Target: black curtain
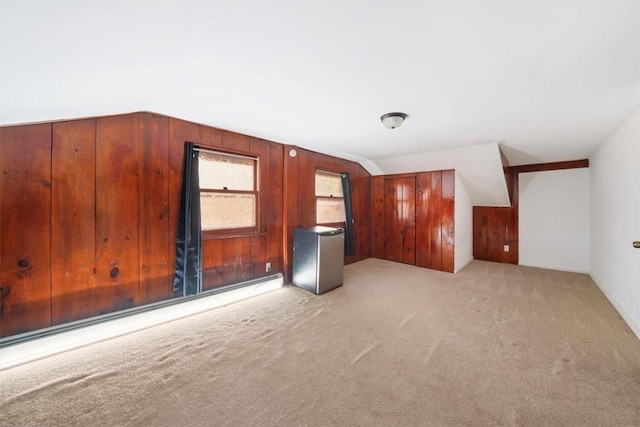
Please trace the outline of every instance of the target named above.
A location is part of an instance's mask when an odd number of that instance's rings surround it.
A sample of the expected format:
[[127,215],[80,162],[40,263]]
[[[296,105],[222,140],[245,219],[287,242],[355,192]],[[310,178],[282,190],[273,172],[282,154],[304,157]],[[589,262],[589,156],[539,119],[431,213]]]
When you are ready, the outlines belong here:
[[341,176],[342,185],[345,207],[346,226],[345,231],[345,256],[351,256],[355,255],[355,240],[353,224],[352,201],[350,181],[349,173],[342,173]]
[[176,267],[173,285],[173,296],[195,295],[201,291],[202,264],[202,249],[200,198],[198,166],[198,153],[195,149],[194,144],[186,141],[184,149],[184,160],[180,208],[176,241]]

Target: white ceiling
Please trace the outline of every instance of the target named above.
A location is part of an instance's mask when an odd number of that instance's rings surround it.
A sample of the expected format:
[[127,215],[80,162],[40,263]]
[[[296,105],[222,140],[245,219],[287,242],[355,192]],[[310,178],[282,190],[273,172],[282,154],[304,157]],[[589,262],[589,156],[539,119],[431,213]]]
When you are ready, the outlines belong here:
[[[577,2],[380,2],[190,2],[152,1],[105,2],[0,1],[0,6],[0,123],[5,124],[120,113],[145,109],[375,165],[383,172],[390,161],[410,158],[411,154],[499,143],[512,165],[584,158],[640,105],[640,1]],[[411,115],[400,129],[389,130],[380,125],[379,116],[389,111],[402,111]]]

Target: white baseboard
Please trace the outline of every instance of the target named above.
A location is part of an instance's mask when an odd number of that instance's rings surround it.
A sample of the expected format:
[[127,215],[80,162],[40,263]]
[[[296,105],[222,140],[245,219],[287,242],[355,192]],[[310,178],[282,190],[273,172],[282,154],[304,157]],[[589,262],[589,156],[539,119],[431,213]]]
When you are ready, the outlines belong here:
[[640,340],[640,325],[638,325],[634,322],[632,317],[627,314],[602,284],[598,278],[594,275],[590,273],[590,276],[594,282],[603,293],[630,328]]

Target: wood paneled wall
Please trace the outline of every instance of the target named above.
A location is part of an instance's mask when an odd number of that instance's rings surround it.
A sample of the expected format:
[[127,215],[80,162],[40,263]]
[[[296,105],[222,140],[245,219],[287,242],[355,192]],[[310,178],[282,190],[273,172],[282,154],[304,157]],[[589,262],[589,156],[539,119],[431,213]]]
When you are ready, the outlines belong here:
[[368,216],[370,200],[370,175],[356,163],[299,149],[297,159],[285,157],[285,147],[281,144],[152,113],[134,113],[123,115],[29,125],[0,127],[0,239],[0,336],[6,336],[172,298],[172,285],[175,266],[175,239],[180,199],[184,142],[189,141],[205,147],[259,157],[260,228],[258,233],[214,238],[205,237],[203,241],[203,286],[205,290],[264,276],[266,261],[271,263],[272,273],[290,274],[290,265],[293,228],[315,225],[315,205],[313,201],[315,168],[350,173],[352,179],[357,252],[347,263],[369,257],[370,223]]
[[0,128],[0,165],[2,173],[0,184],[0,291],[0,334],[5,335],[23,332],[50,325],[51,319],[51,196],[51,123],[24,127]]
[[455,172],[451,170],[398,175],[376,176],[371,178],[372,197],[371,232],[372,256],[448,272],[454,272],[454,216],[455,194]]
[[[505,263],[518,264],[519,260],[518,223],[518,173],[507,167],[504,172],[511,202],[511,207],[495,207],[473,206],[473,255],[475,259]],[[509,251],[505,251],[505,245],[509,245]]]
[[[371,256],[371,220],[369,216],[371,201],[371,176],[360,164],[292,146],[286,145],[284,149],[285,159],[284,163],[285,187],[285,218],[286,228],[284,246],[286,248],[287,280],[291,280],[293,247],[293,234],[295,228],[306,228],[316,225],[315,186],[315,170],[321,170],[339,173],[349,172],[352,192],[352,207],[353,211],[356,254],[345,258],[346,264],[365,259]],[[295,158],[290,155],[291,149],[296,151]]]

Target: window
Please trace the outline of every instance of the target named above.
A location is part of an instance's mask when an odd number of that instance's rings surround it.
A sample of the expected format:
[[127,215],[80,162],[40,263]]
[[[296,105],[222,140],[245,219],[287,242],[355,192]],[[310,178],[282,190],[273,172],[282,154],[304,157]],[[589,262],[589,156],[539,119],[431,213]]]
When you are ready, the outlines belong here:
[[336,224],[345,223],[345,210],[341,176],[339,173],[317,170],[315,174],[316,217],[316,224]]
[[198,159],[201,211],[201,225],[202,231],[220,232],[239,231],[256,231],[258,227],[258,217],[257,164],[256,158],[209,151],[200,149]]

